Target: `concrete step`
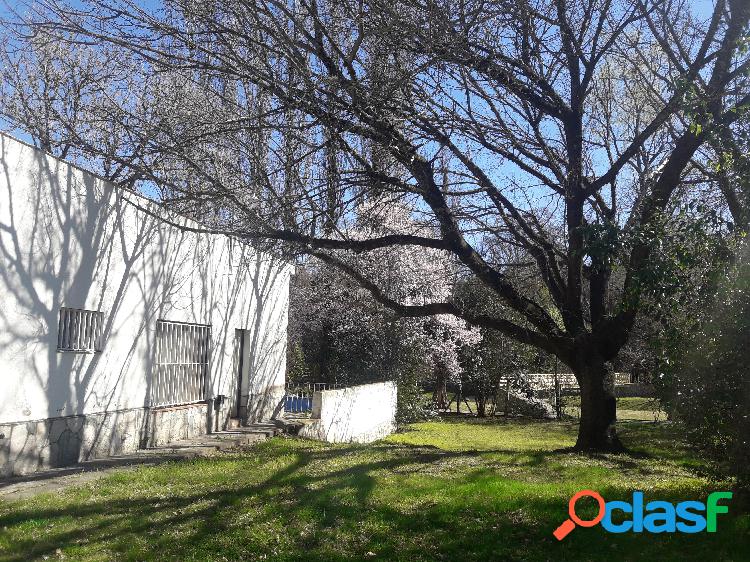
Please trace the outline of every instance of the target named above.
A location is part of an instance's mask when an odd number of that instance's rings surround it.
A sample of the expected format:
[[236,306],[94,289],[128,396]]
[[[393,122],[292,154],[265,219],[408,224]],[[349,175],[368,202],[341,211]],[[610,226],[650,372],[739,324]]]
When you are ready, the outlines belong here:
[[[281,433],[281,429],[272,423],[259,423],[177,441],[162,446],[140,449],[133,453],[86,461],[67,467],[52,469],[10,479],[0,485],[0,499],[20,498],[63,487],[73,479],[78,483],[97,477],[97,472],[102,474],[111,469],[140,465],[156,465],[163,462],[183,460],[209,456],[225,451],[246,447],[265,440]],[[90,473],[92,476],[81,477],[81,473]]]
[[276,423],[272,422],[262,423],[258,422],[249,424],[239,429],[247,433],[264,435],[269,438],[282,434],[284,432]]
[[199,455],[207,455],[222,451],[241,448],[262,441],[280,434],[282,430],[272,423],[257,423],[182,440],[175,441],[164,445],[139,450],[139,454],[147,455],[170,454]]
[[277,428],[280,432],[289,435],[297,435],[303,426],[319,421],[320,420],[316,418],[297,416],[284,416],[286,417],[275,420]]

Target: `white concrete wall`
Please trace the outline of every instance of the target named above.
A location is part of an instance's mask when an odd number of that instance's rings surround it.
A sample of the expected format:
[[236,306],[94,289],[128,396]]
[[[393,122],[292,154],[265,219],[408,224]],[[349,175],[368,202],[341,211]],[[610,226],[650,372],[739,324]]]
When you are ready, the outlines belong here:
[[[224,394],[236,400],[235,328],[250,330],[249,344],[245,348],[251,386],[257,392],[273,388],[282,393],[284,384],[289,265],[257,252],[227,237],[185,231],[157,220],[136,207],[157,208],[147,200],[115,187],[94,176],[5,135],[0,135],[0,416],[0,424],[148,407],[157,319],[211,324],[213,344],[209,396]],[[104,347],[101,353],[57,352],[58,317],[60,306],[104,311]],[[171,218],[187,228],[199,226],[185,218]]]
[[[555,376],[561,389],[565,390],[572,389],[578,389],[579,385],[573,373],[559,373],[556,375],[553,373],[527,373],[521,375],[531,386],[535,390],[547,390],[554,389],[555,385]],[[610,373],[611,383],[617,386],[622,385],[630,384],[630,373],[621,373]]]
[[396,413],[397,387],[393,381],[348,387],[340,389],[314,392],[312,419],[301,428],[298,435],[309,438],[330,442],[353,442],[366,443],[380,439],[395,431],[396,427],[395,417]]

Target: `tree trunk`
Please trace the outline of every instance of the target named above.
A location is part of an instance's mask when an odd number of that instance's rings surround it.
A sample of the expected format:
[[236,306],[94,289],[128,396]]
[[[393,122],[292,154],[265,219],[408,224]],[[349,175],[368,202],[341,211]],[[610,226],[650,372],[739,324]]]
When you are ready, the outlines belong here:
[[478,390],[475,398],[477,410],[477,417],[482,418],[486,418],[486,413],[487,397],[483,390]]
[[613,393],[614,389],[611,381],[607,381],[608,370],[604,361],[590,356],[585,358],[576,366],[575,373],[580,387],[581,399],[581,412],[578,437],[574,450],[579,451],[606,452],[621,452],[625,450],[617,435],[615,426],[616,416],[616,399]]
[[447,409],[448,403],[448,398],[447,385],[448,379],[447,374],[440,364],[435,367],[435,388],[433,394],[433,401],[436,408],[440,410],[444,410]]

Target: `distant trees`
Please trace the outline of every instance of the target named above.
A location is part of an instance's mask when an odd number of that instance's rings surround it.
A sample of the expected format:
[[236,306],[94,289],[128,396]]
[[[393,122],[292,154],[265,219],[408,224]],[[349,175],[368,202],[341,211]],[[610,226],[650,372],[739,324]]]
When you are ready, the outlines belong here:
[[289,318],[289,367],[287,375],[290,383],[304,383],[323,382],[345,385],[390,380],[396,381],[399,389],[397,415],[399,423],[417,421],[435,410],[431,399],[424,394],[425,388],[435,382],[429,338],[422,318],[401,318],[377,303],[353,281],[335,268],[313,258],[303,266],[299,266],[292,282]]
[[745,108],[734,122],[722,127],[717,128],[709,137],[707,161],[703,168],[707,176],[713,179],[725,199],[730,216],[737,231],[750,232],[750,114]]
[[[460,377],[462,394],[466,397],[472,397],[476,405],[476,416],[483,417],[496,413],[498,405],[502,409],[508,390],[514,394],[520,390],[529,390],[520,375],[532,372],[552,372],[554,368],[554,360],[552,356],[531,346],[520,343],[496,330],[481,329],[481,339],[470,345],[465,345],[460,348],[459,355],[462,368]],[[456,298],[461,302],[463,307],[478,314],[496,314],[504,305],[487,287],[473,279],[467,279],[458,284],[456,288]]]
[[[312,254],[343,272],[396,314],[412,318],[449,314],[555,355],[575,373],[581,388],[581,419],[577,450],[620,450],[615,428],[615,399],[604,384],[611,365],[630,338],[639,310],[672,287],[659,253],[676,211],[691,194],[712,194],[717,179],[707,172],[709,141],[738,124],[750,99],[746,43],[750,6],[745,0],[717,0],[710,15],[697,14],[686,0],[557,0],[251,1],[141,3],[122,0],[87,0],[70,5],[61,0],[46,0],[29,11],[27,29],[48,32],[67,45],[92,45],[135,61],[114,85],[129,83],[137,100],[145,100],[146,113],[126,99],[115,100],[105,120],[126,133],[131,150],[115,150],[111,159],[134,176],[159,187],[163,202],[199,214],[209,208],[211,229],[253,240],[282,240],[288,252]],[[410,299],[375,275],[385,263],[371,257],[390,248],[396,253],[445,252],[465,275],[487,286],[504,305],[492,314],[472,313],[428,275],[424,300]],[[407,202],[412,219],[388,235],[354,229],[362,200],[372,203],[369,216]],[[109,153],[95,139],[84,144],[94,153]]]
[[62,41],[56,35],[40,29],[31,30],[17,25],[6,25],[0,37],[4,45],[0,52],[0,117],[6,129],[19,130],[28,135],[36,146],[55,156],[82,164],[104,177],[128,186],[133,184],[138,173],[131,167],[123,166],[123,159],[135,160],[146,146],[134,140],[120,121],[124,115],[146,111],[133,93],[139,90],[135,75],[129,71],[132,60],[121,51]]
[[[303,352],[313,382],[348,384],[394,379],[405,385],[417,386],[420,392],[428,385],[434,388],[433,402],[438,409],[447,407],[447,384],[458,382],[461,376],[460,348],[477,344],[481,338],[479,330],[471,327],[463,320],[451,315],[443,315],[402,318],[373,299],[371,295],[339,268],[314,257],[300,267],[293,283],[290,316],[290,333],[293,349],[298,345]],[[455,277],[446,273],[457,269],[447,253],[438,251],[395,251],[388,249],[357,256],[349,256],[347,267],[355,267],[407,304],[434,301],[438,292],[446,299],[454,289]],[[387,211],[369,201],[359,207],[357,230],[363,235],[388,236],[411,223],[411,210],[402,205],[391,204]],[[422,396],[413,395],[412,401],[422,402]],[[379,209],[373,218],[371,209]],[[403,407],[414,408],[413,403]]]
[[297,346],[304,357],[307,382],[322,382],[344,384],[356,384],[398,378],[402,372],[410,371],[418,361],[422,366],[427,351],[423,345],[424,336],[418,322],[407,319],[403,321],[375,302],[355,283],[336,269],[314,259],[299,267],[292,282],[290,312],[290,346],[293,351]]

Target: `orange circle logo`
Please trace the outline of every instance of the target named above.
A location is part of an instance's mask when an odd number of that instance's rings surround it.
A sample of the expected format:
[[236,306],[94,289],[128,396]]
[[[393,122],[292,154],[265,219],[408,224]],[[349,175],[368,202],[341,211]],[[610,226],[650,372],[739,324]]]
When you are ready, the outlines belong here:
[[[602,496],[597,492],[590,490],[582,490],[572,496],[569,502],[569,515],[571,520],[577,525],[583,527],[592,527],[599,523],[603,518],[605,514],[605,502]],[[581,498],[586,496],[594,498],[598,503],[599,507],[599,511],[596,517],[591,520],[583,520],[578,517],[575,508],[576,502]]]

